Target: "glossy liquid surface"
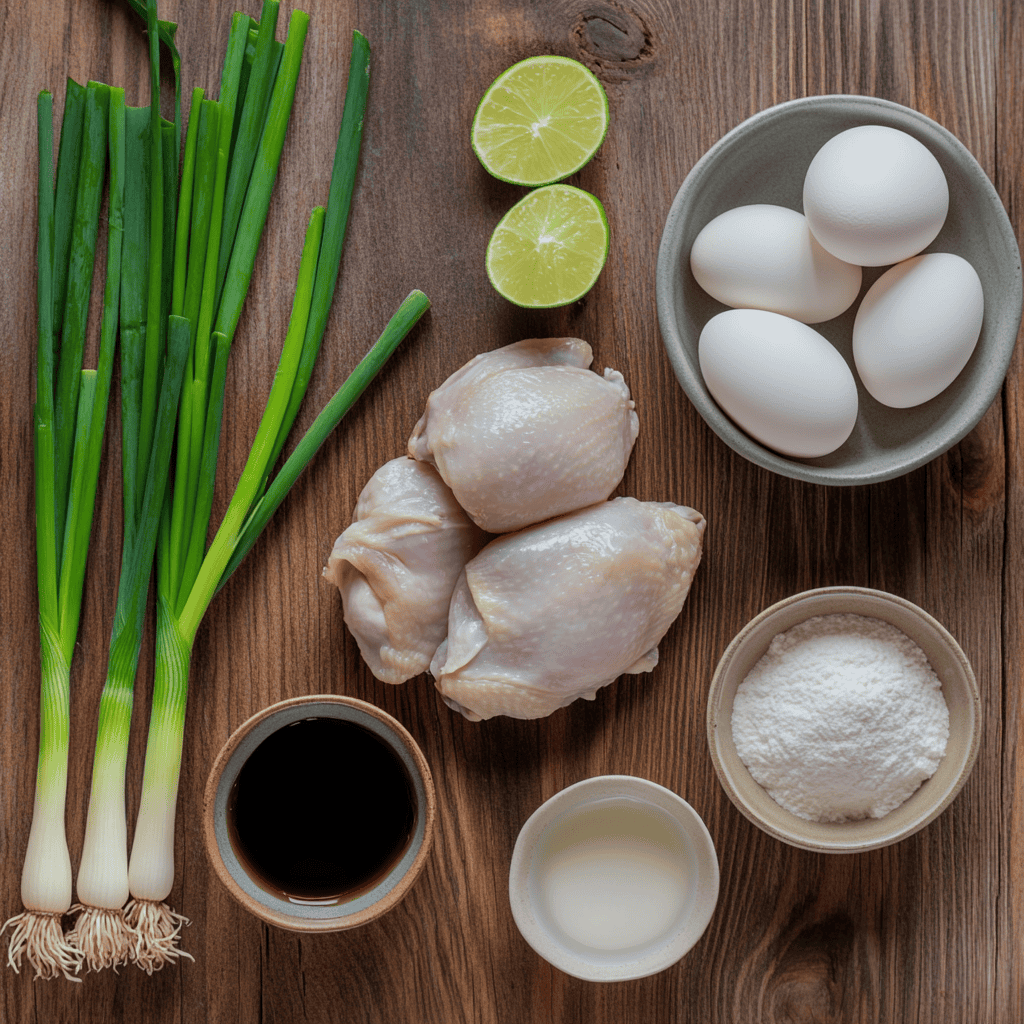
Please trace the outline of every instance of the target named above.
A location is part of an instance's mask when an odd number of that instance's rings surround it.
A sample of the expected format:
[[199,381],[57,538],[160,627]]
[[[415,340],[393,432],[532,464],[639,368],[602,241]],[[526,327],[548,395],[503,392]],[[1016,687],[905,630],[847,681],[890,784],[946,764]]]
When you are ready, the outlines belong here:
[[282,727],[262,742],[244,763],[228,800],[228,825],[233,848],[254,881],[270,893],[297,903],[334,904],[357,898],[383,879],[407,849],[415,827],[415,796],[405,765],[384,741],[357,724],[332,718],[309,718]]
[[589,958],[632,951],[641,954],[670,937],[690,912],[696,873],[691,845],[679,825],[665,812],[630,799],[600,800],[555,821],[533,856],[532,883],[538,916],[554,939]]

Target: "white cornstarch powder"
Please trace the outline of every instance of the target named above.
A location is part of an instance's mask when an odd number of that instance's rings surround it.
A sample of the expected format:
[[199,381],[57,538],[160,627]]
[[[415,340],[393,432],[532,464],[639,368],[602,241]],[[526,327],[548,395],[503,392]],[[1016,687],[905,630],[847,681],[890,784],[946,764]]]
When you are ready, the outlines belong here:
[[731,727],[738,755],[755,779],[780,805],[806,820],[837,822],[883,816],[904,802],[934,773],[944,753],[949,733],[949,715],[939,682],[922,649],[898,629],[882,620],[851,614],[836,614],[811,618],[776,636],[767,650],[736,690]]

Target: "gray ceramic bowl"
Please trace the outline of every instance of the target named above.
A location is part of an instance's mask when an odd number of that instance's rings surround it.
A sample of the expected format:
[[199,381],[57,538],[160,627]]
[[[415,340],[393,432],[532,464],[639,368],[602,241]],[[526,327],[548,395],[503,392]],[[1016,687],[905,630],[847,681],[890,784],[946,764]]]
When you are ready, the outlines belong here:
[[[907,600],[888,593],[857,587],[828,587],[801,593],[776,603],[751,620],[732,641],[719,662],[710,687],[707,714],[708,738],[715,770],[726,793],[741,812],[762,830],[788,844],[817,852],[851,853],[887,846],[904,839],[934,820],[954,799],[971,772],[979,750],[981,729],[980,695],[971,666],[955,639],[928,613]],[[737,754],[730,727],[736,689],[778,634],[815,615],[855,614],[884,620],[903,632],[922,648],[940,681],[949,712],[950,733],[944,757],[935,772],[908,800],[885,816],[841,823],[810,822],[781,807],[754,779]]]
[[[869,97],[834,95],[793,100],[760,112],[726,134],[694,166],[674,198],[662,236],[657,269],[657,306],[662,337],[680,384],[709,426],[726,444],[751,461],[781,475],[825,485],[857,485],[892,479],[920,466],[951,448],[975,426],[999,391],[1011,357],[1021,319],[1022,299],[1021,260],[1014,233],[997,192],[973,156],[950,132],[922,114],[892,102]],[[936,398],[909,410],[890,409],[873,399],[858,381],[860,413],[852,435],[837,451],[821,458],[801,460],[779,455],[752,439],[729,419],[711,397],[700,374],[697,352],[699,333],[710,318],[726,308],[699,288],[689,267],[689,253],[696,235],[710,220],[729,209],[755,203],[776,204],[802,212],[802,188],[805,172],[816,151],[838,132],[864,124],[888,125],[918,138],[938,159],[950,188],[950,211],[941,233],[925,252],[953,252],[968,260],[978,272],[984,289],[985,315],[981,335],[971,359],[954,383]],[[841,317],[813,326],[839,349],[853,370],[852,327],[859,301]],[[862,293],[886,268],[865,268]]]

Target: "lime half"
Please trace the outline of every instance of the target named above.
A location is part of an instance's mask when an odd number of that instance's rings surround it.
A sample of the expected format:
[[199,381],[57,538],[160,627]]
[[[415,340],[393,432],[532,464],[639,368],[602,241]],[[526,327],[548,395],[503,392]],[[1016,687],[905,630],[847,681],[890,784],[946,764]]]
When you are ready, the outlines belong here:
[[582,297],[593,286],[606,260],[609,243],[608,223],[602,204],[590,193],[568,185],[556,184],[534,190],[513,206],[496,226],[487,248],[486,265],[488,276],[498,292],[517,305],[535,308],[549,308],[568,304]]
[[560,181],[583,167],[593,156],[606,135],[609,117],[607,97],[598,79],[583,64],[563,56],[537,56],[524,59],[501,74],[486,91],[475,113],[471,135],[472,147],[485,168],[494,176],[519,185],[534,186]]

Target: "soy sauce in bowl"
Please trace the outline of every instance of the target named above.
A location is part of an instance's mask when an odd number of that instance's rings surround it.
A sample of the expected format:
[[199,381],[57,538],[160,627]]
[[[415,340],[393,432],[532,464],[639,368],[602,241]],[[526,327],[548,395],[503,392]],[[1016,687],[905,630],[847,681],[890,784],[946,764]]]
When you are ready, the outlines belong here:
[[402,761],[385,741],[366,728],[346,720],[325,717],[303,719],[281,727],[260,743],[242,766],[228,800],[227,822],[231,845],[252,879],[263,889],[290,902],[324,905],[340,904],[358,898],[382,881],[407,851],[416,825],[416,801],[412,782]]

